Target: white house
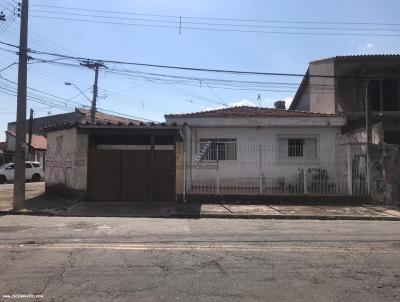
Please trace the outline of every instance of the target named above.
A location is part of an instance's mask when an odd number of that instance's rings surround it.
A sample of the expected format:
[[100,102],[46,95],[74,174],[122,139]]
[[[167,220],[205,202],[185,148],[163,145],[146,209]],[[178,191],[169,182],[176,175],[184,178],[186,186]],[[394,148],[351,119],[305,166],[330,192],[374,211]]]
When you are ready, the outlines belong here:
[[357,191],[353,186],[355,177],[351,163],[357,156],[357,152],[337,144],[340,139],[341,128],[345,126],[346,120],[342,114],[326,114],[278,109],[242,106],[194,113],[165,115],[167,124],[182,126],[185,140],[184,178],[186,194],[233,194],[262,195],[285,194],[350,195],[356,191],[360,193],[364,191],[359,182]]

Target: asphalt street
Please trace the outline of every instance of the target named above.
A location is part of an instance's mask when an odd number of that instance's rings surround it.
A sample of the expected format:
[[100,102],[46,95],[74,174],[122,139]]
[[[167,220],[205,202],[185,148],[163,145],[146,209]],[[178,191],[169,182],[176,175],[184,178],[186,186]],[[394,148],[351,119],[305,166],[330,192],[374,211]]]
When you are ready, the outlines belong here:
[[0,300],[9,301],[8,295],[37,295],[43,301],[278,301],[400,301],[400,223],[395,221],[338,221],[189,219],[93,218],[19,216],[0,216]]

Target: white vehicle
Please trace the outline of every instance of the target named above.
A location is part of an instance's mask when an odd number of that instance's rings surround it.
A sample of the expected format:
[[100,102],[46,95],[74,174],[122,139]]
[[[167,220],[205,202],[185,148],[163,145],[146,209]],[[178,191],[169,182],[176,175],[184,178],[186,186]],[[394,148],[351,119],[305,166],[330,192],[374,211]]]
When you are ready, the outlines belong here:
[[[31,161],[26,161],[25,164],[26,165],[25,174],[26,180],[29,180],[35,182],[41,181],[44,177],[44,172],[41,166],[40,167],[40,163]],[[13,181],[14,180],[14,176],[15,164],[13,163],[7,163],[1,166],[0,167],[0,184],[2,184],[9,181]]]

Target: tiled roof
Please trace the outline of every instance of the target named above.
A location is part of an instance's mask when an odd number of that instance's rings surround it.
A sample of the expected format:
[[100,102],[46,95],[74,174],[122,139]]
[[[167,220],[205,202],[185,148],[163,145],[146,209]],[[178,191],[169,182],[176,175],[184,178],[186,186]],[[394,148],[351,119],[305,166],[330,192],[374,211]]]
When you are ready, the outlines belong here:
[[[96,122],[103,123],[123,124],[126,125],[133,124],[138,125],[143,122],[142,121],[131,119],[126,118],[97,111],[96,114]],[[90,118],[91,114],[90,110],[85,109],[81,108],[76,108],[76,111],[81,113],[85,116],[78,121],[73,121],[76,122],[82,123],[89,122],[90,122]]]
[[[45,150],[47,149],[47,140],[44,136],[40,135],[32,134],[31,145],[34,149],[38,149]],[[16,136],[15,132],[11,131],[5,131],[9,134],[15,137]],[[28,145],[29,139],[29,134],[26,134],[26,142]]]
[[338,59],[367,59],[386,58],[393,58],[400,59],[400,54],[366,54],[362,55],[342,55],[329,57],[318,59],[311,61],[311,63],[319,62],[324,61]]
[[221,109],[206,111],[190,113],[178,114],[171,114],[165,115],[165,118],[190,118],[213,117],[333,117],[342,116],[339,114],[329,114],[300,111],[267,108],[247,106],[240,106],[236,107],[232,107]]
[[[51,125],[55,125],[69,123],[83,123],[90,122],[90,110],[85,109],[81,108],[75,108],[75,111],[70,112],[62,114],[52,115],[33,119],[33,133],[40,134],[45,134],[42,129]],[[107,122],[116,123],[127,124],[131,123],[140,125],[141,121],[126,118],[97,111],[96,114],[96,122],[109,123]],[[26,120],[26,130],[29,126],[29,120]],[[8,125],[15,125],[15,122],[13,122]],[[10,130],[16,129],[13,126]]]

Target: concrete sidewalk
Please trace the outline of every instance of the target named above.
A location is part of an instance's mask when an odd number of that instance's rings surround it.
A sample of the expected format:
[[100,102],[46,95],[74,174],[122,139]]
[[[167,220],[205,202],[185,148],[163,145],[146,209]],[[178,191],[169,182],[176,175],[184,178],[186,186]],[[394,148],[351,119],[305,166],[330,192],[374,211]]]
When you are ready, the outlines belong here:
[[27,198],[23,211],[12,211],[12,185],[0,185],[0,214],[6,215],[10,214],[91,217],[137,217],[160,218],[236,218],[259,219],[304,219],[337,220],[400,220],[400,210],[396,207],[364,205],[317,205],[264,204],[220,203],[181,203],[117,202],[82,202],[66,199],[62,199],[44,194],[44,183],[31,183],[26,185],[27,191]]

